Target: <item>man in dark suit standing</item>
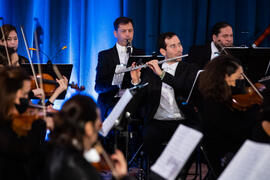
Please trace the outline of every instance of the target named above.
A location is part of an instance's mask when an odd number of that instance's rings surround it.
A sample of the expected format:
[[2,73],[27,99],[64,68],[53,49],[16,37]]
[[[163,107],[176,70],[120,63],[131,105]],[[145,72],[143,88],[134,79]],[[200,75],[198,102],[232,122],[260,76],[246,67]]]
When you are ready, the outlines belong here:
[[221,51],[222,47],[228,47],[233,46],[233,31],[231,25],[225,22],[218,22],[213,26],[212,33],[212,42],[202,46],[195,46],[191,47],[189,53],[189,57],[187,58],[187,62],[190,62],[195,63],[199,65],[200,69],[203,69],[206,64],[215,57],[218,56],[220,51]]
[[[150,159],[153,164],[165,147],[163,144],[168,142],[179,124],[196,125],[183,110],[181,106],[182,101],[187,98],[198,70],[197,66],[185,62],[180,58],[174,61],[166,62],[161,65],[159,65],[157,60],[153,60],[146,63],[150,66],[141,75],[139,70],[135,70],[131,72],[132,84],[136,85],[140,83],[148,82],[149,84],[140,92],[142,105],[145,107],[145,123],[143,138],[145,151],[149,154]],[[177,35],[171,31],[160,35],[159,40],[159,47],[160,53],[166,58],[164,59],[174,58],[182,55],[183,49],[180,41]]]
[[115,97],[121,89],[125,89],[131,87],[131,80],[130,73],[120,74],[116,76],[115,71],[117,65],[130,66],[131,64],[129,57],[131,55],[140,55],[144,54],[144,51],[132,47],[132,42],[134,33],[133,22],[131,18],[125,17],[118,17],[114,22],[114,35],[117,39],[116,45],[112,48],[107,50],[101,51],[98,55],[98,64],[96,70],[95,90],[98,94],[98,98],[97,103],[101,110],[101,114],[103,121],[107,117],[119,99],[119,98]]

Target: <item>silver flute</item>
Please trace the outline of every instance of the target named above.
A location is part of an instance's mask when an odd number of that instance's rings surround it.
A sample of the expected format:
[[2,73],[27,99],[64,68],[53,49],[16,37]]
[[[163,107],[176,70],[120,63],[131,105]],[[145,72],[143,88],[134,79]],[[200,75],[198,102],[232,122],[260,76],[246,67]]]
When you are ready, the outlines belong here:
[[[119,74],[127,72],[134,70],[140,69],[141,68],[145,68],[149,66],[146,64],[142,64],[144,65],[141,65],[133,67],[130,66],[130,67],[123,69],[118,70],[120,71],[115,72],[115,74]],[[178,59],[183,58],[188,56],[188,54],[184,54],[186,55],[179,56],[172,58],[167,59],[159,61],[158,64],[164,64],[162,63],[173,61]]]

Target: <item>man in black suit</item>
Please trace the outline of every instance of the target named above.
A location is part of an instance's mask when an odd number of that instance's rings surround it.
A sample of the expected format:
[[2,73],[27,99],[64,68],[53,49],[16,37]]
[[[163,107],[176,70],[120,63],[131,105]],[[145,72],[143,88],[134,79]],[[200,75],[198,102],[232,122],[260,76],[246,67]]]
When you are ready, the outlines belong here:
[[119,92],[119,90],[124,89],[131,87],[131,80],[130,73],[121,74],[115,77],[115,72],[116,66],[121,64],[127,66],[127,67],[131,65],[129,58],[130,55],[140,55],[144,54],[144,51],[135,48],[131,46],[134,34],[133,23],[132,19],[125,17],[118,17],[114,22],[114,35],[117,39],[116,45],[112,48],[107,50],[101,51],[98,55],[98,64],[96,70],[95,91],[99,94],[98,97],[97,103],[101,110],[101,114],[103,121],[107,117],[119,99],[119,98],[115,97]]
[[[149,154],[151,164],[158,158],[165,146],[163,144],[168,142],[179,124],[194,125],[193,121],[189,118],[188,114],[185,114],[181,106],[181,102],[186,99],[190,91],[198,69],[195,65],[186,63],[181,58],[170,62],[166,62],[161,65],[159,65],[157,60],[148,61],[147,63],[150,68],[145,69],[145,71],[140,74],[140,70],[131,71],[132,83],[134,85],[147,82],[150,83],[140,92],[142,105],[145,107],[145,125],[143,138],[145,151]],[[159,40],[159,49],[161,54],[167,59],[181,56],[183,49],[180,41],[177,35],[171,31],[160,35]]]
[[214,26],[212,30],[212,42],[202,46],[194,46],[190,48],[189,55],[187,59],[187,62],[197,63],[201,70],[202,69],[203,69],[206,64],[215,57],[218,56],[220,51],[221,51],[222,47],[228,47],[233,46],[233,31],[231,25],[225,22],[219,22],[214,25]]

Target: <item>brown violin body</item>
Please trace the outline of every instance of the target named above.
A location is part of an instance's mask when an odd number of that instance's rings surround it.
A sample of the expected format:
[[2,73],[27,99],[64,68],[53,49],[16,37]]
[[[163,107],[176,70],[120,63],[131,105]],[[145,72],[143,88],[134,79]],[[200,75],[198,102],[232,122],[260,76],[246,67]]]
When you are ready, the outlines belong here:
[[[56,83],[52,84],[54,83],[48,83],[48,82],[53,81],[55,81],[53,77],[50,75],[46,73],[42,73],[42,75],[38,74],[37,76],[37,80],[39,84],[40,87],[40,80],[42,76],[43,82],[43,89],[46,97],[47,96],[51,96],[55,90],[56,88],[56,84],[58,83],[54,84]],[[32,80],[31,83],[31,89],[35,89],[37,88],[34,80]],[[46,82],[47,81],[47,84]]]
[[[37,75],[37,81],[39,84],[40,87],[41,76],[42,78],[43,84],[43,89],[46,97],[52,96],[52,95],[57,87],[58,87],[58,84],[51,75],[46,73],[42,73],[42,77],[40,74]],[[85,88],[84,86],[80,86],[80,87],[76,84],[72,83],[67,85],[70,86],[70,87],[79,91],[81,91],[85,90]],[[31,89],[35,89],[37,88],[36,85],[35,80],[32,80],[31,83]]]
[[[263,103],[263,99],[252,87],[248,87],[245,94],[242,94],[232,95],[232,102],[231,104],[233,108],[238,110],[240,111],[244,111],[253,106],[254,105],[262,105]],[[265,88],[265,86],[259,83],[256,83],[255,86],[259,91],[263,91]]]
[[29,131],[30,131],[32,127],[32,123],[36,120],[42,117],[38,115],[38,110],[33,108],[28,108],[26,112],[22,114],[13,115],[12,124],[12,128],[15,133],[19,136],[26,136],[28,132]]

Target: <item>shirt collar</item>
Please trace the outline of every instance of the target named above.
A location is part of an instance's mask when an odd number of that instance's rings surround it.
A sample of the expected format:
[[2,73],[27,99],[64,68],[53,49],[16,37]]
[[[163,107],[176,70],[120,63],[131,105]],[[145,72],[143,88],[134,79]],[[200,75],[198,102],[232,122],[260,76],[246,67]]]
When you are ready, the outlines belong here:
[[216,53],[220,52],[219,51],[213,41],[212,40],[211,45],[212,54]]
[[162,64],[162,69],[170,69],[175,71],[177,66],[179,62],[176,62],[172,64],[169,64],[166,62]]
[[126,53],[127,49],[126,50],[126,46],[122,46],[117,43],[116,42],[116,47],[118,52],[121,53]]

